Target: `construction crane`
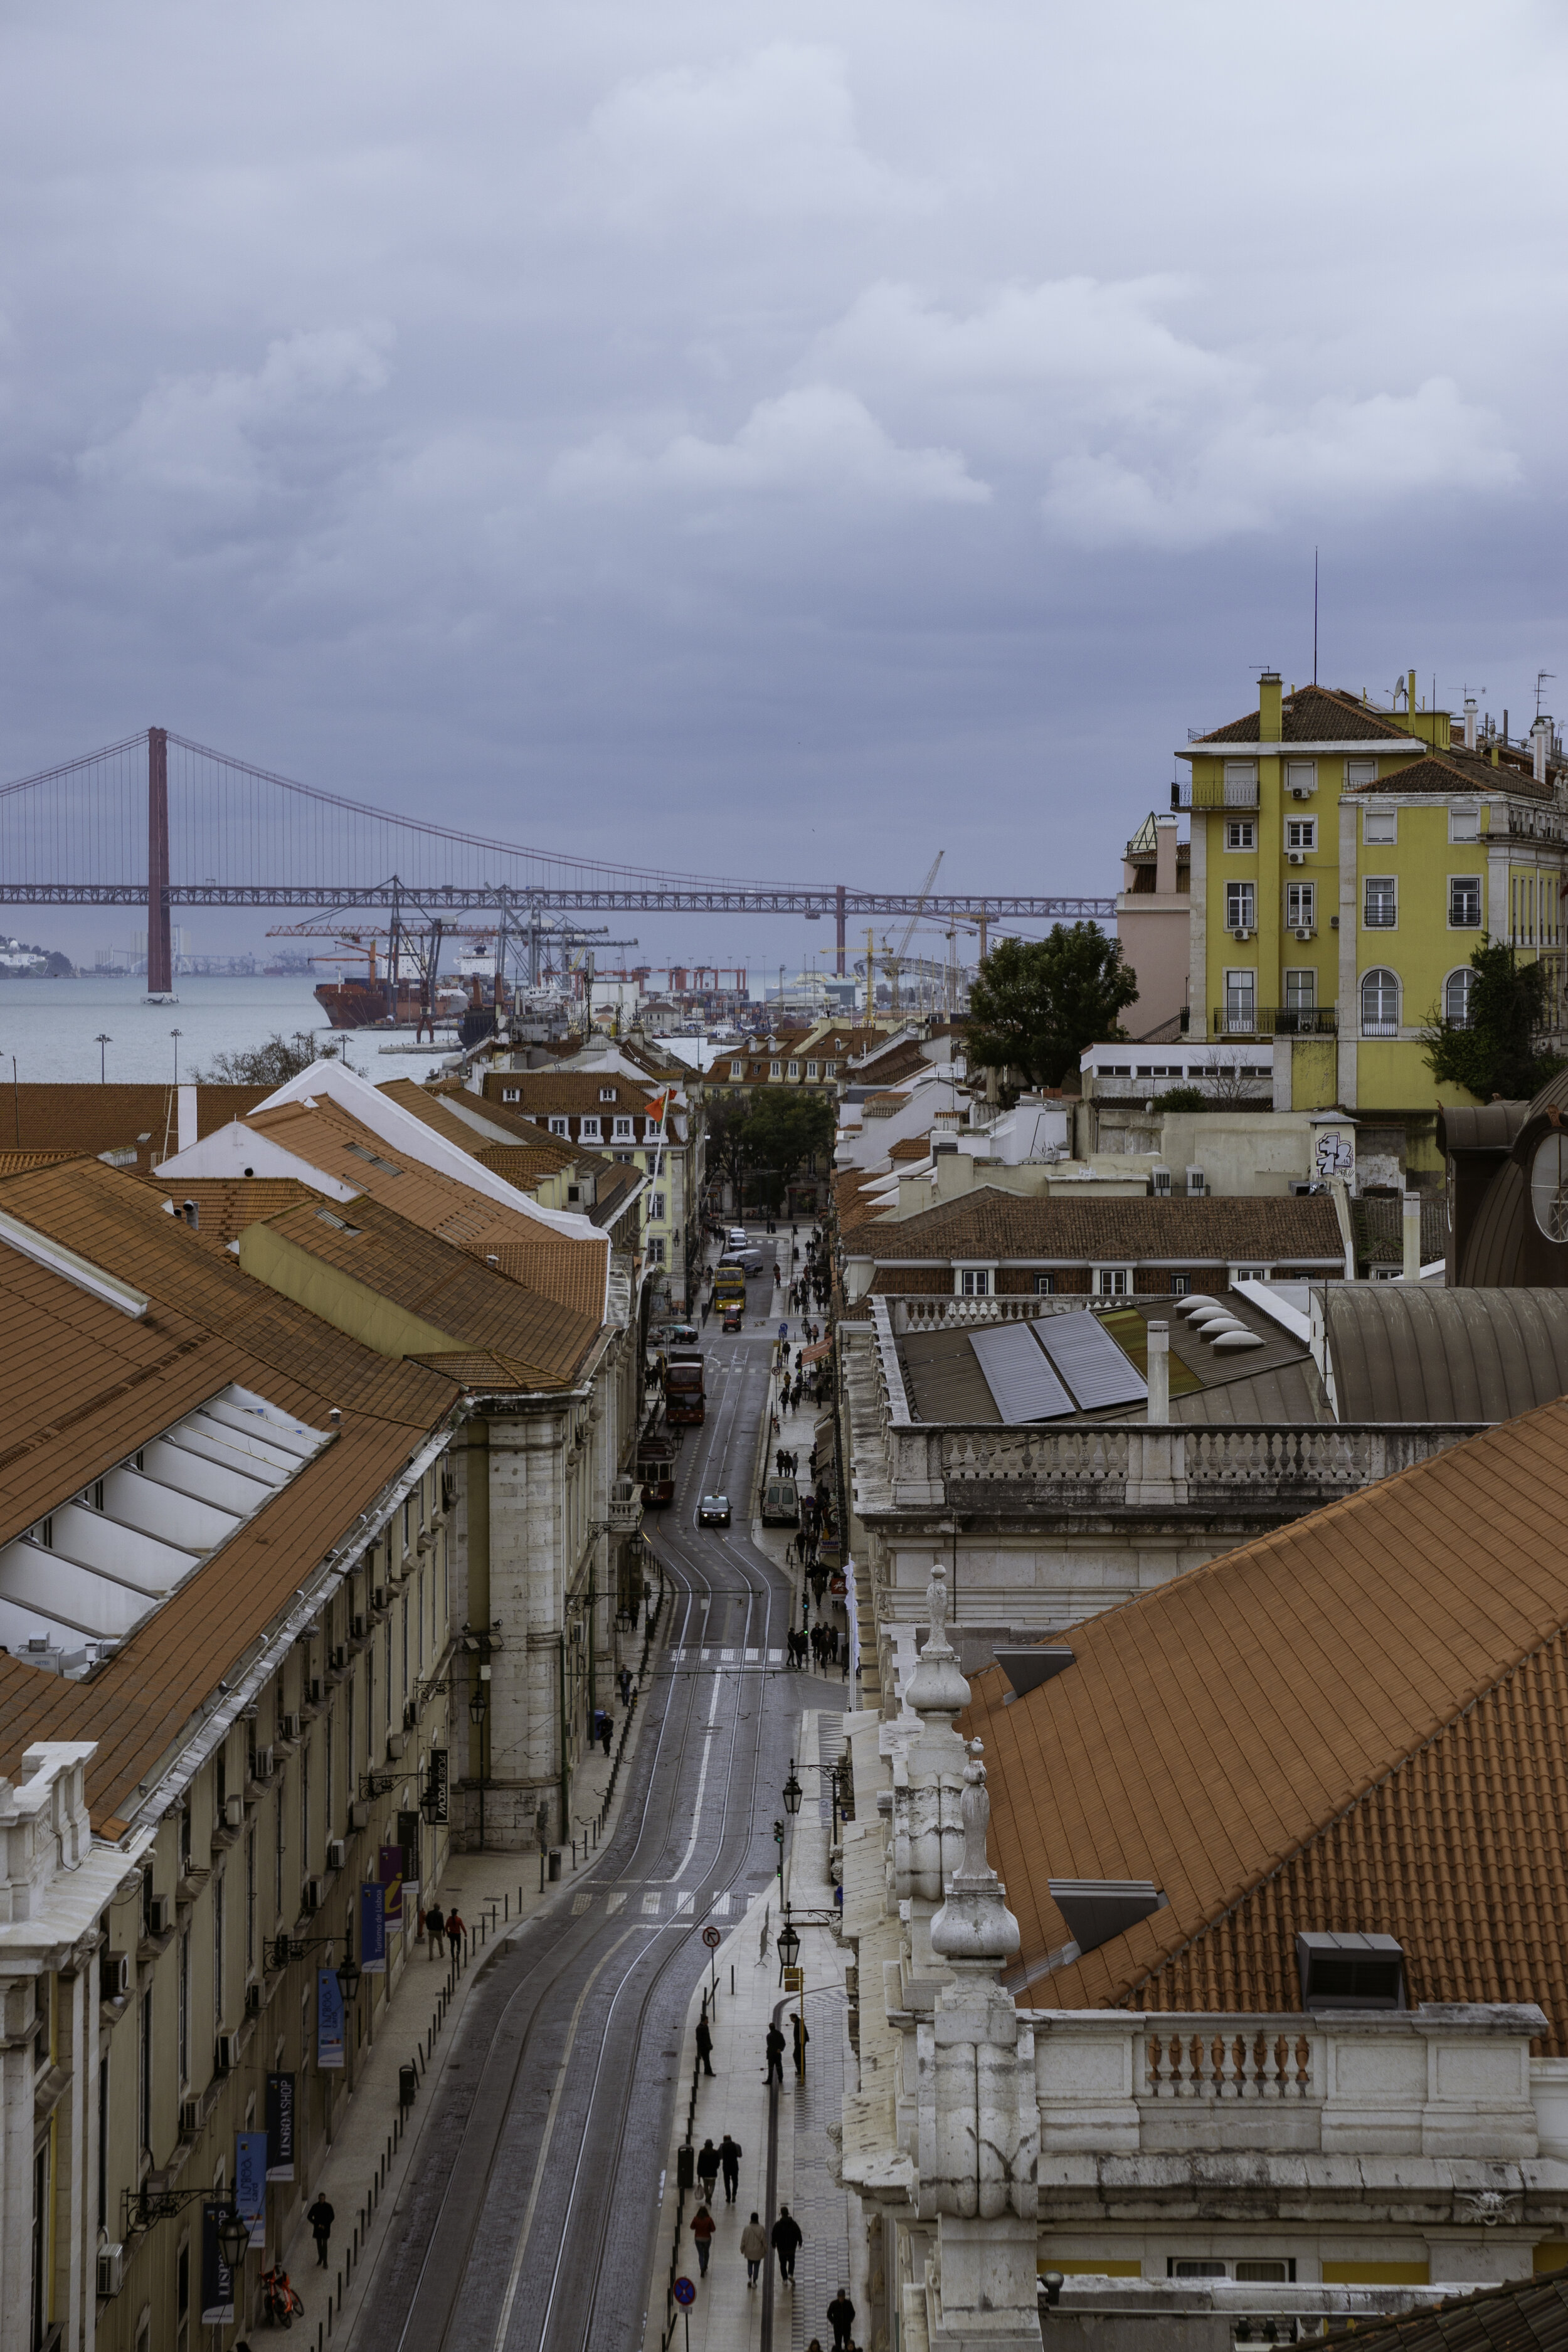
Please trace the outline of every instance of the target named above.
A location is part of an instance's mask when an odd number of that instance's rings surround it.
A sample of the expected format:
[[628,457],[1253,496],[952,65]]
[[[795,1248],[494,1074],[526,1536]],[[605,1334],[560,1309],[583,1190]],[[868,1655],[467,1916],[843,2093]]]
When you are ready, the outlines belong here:
[[900,973],[910,941],[920,920],[945,853],[939,851],[918,894],[914,909],[896,949],[889,949],[886,934],[883,940],[884,962],[889,972],[891,1013],[896,1016],[899,1010]]

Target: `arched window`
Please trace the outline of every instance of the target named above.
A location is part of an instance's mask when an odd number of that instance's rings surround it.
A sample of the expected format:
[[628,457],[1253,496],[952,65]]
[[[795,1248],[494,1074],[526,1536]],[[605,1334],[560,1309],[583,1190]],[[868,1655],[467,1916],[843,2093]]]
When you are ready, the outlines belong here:
[[1399,985],[1397,975],[1388,968],[1377,967],[1364,974],[1361,988],[1361,1028],[1363,1036],[1396,1036],[1399,1024]]
[[1444,1013],[1447,1020],[1456,1025],[1468,1027],[1470,1021],[1475,974],[1471,967],[1466,965],[1450,973],[1446,981],[1444,995]]
[[1542,1231],[1555,1243],[1568,1241],[1568,1137],[1557,1132],[1547,1135],[1537,1147],[1531,1163],[1531,1202],[1536,1221]]

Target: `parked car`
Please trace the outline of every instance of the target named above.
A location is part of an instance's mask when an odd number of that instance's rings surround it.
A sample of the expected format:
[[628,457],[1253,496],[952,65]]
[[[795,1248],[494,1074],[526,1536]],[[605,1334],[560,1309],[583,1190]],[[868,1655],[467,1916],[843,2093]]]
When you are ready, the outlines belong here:
[[735,1303],[725,1311],[721,1329],[726,1333],[740,1333],[743,1327],[743,1303]]
[[764,1526],[797,1528],[799,1524],[799,1499],[796,1483],[793,1478],[774,1476],[766,1480],[761,1517]]
[[698,1524],[700,1528],[711,1526],[729,1528],[731,1523],[731,1507],[727,1495],[705,1495],[700,1500],[698,1512]]

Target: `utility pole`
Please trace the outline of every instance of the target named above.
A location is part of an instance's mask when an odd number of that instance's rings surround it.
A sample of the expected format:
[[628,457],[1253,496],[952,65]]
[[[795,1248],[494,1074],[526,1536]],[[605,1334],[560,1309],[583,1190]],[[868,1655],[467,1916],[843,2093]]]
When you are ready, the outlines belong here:
[[867,995],[866,1014],[868,1026],[873,1022],[875,1011],[874,947],[874,931],[868,925],[866,935],[867,942]]

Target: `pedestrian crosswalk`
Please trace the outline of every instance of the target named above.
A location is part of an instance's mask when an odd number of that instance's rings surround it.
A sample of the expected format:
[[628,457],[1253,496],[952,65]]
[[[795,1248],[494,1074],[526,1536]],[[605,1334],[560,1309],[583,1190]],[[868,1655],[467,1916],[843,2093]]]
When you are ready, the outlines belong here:
[[783,1648],[749,1647],[742,1649],[677,1646],[668,1653],[671,1663],[678,1665],[710,1664],[752,1667],[760,1670],[783,1665],[784,1654]]
[[[678,1889],[658,1885],[640,1889],[640,1912],[642,1916],[694,1919],[698,1914],[700,1899],[700,1889]],[[735,1915],[736,1898],[731,1889],[714,1889],[700,1908],[702,1917],[724,1919]],[[636,1886],[607,1890],[604,1895],[605,1916],[614,1916],[626,1906],[628,1894],[638,1894]],[[572,1916],[582,1917],[593,1910],[600,1899],[597,1892],[575,1894],[572,1906]]]

